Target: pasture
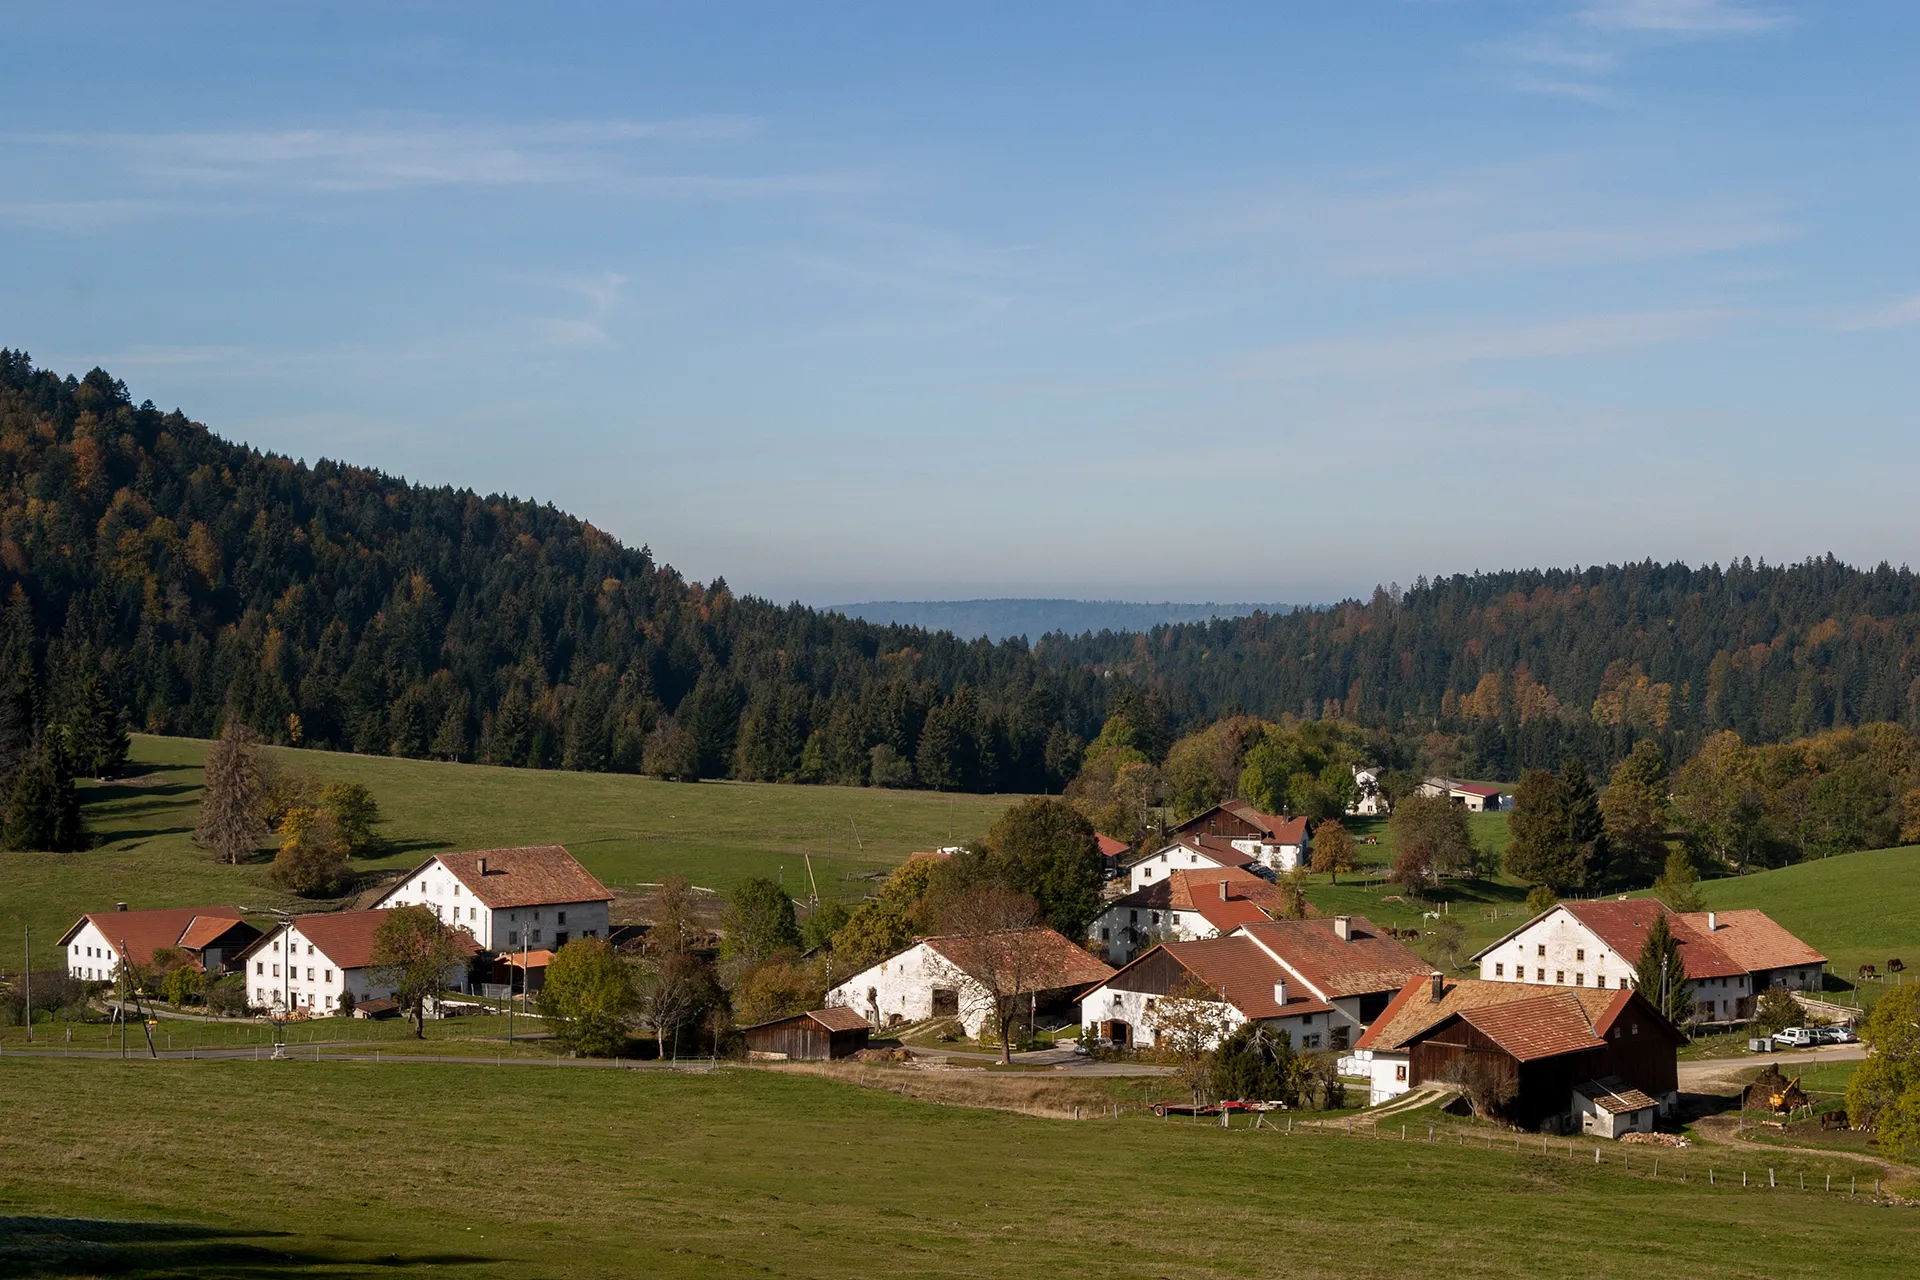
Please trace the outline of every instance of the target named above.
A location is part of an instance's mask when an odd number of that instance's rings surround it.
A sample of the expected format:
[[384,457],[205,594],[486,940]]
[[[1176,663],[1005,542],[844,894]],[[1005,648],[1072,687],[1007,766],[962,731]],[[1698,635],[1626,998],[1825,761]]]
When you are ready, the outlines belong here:
[[1904,1276],[1910,1272],[1915,1212],[1817,1192],[1740,1190],[1721,1151],[1718,1186],[1678,1179],[1675,1157],[1655,1179],[1644,1147],[1623,1172],[1620,1147],[1565,1149],[1472,1134],[1425,1140],[1218,1128],[1132,1116],[1075,1122],[924,1102],[820,1076],[733,1068],[707,1073],[416,1063],[99,1062],[4,1054],[0,1074],[10,1122],[0,1134],[0,1271],[29,1276],[325,1275],[400,1267],[466,1277],[738,1274],[944,1276],[1374,1277],[1403,1275],[1413,1256],[1423,1271],[1452,1275]]
[[[723,891],[753,874],[778,879],[799,897],[807,897],[807,854],[823,899],[860,899],[875,877],[916,850],[979,837],[1016,797],[722,782],[674,783],[627,775],[540,771],[275,748],[267,752],[281,768],[368,785],[382,808],[388,853],[355,863],[368,876],[401,872],[435,851],[560,842],[618,893],[680,871],[695,884]],[[17,970],[23,958],[23,926],[32,926],[37,962],[53,960],[54,940],[82,913],[124,901],[136,907],[228,903],[256,912],[300,902],[271,883],[268,855],[240,867],[222,866],[193,842],[206,741],[135,735],[129,766],[116,780],[79,784],[94,847],[77,853],[0,852],[0,970]]]

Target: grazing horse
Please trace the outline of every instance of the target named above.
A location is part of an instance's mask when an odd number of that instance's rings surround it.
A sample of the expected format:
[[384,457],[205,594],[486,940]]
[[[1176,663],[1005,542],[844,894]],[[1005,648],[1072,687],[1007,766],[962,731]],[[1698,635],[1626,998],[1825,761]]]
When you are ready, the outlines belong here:
[[1904,972],[1904,967],[1903,959],[1898,958],[1891,958],[1886,963],[1886,971],[1890,974]]
[[1855,978],[1859,980],[1879,977],[1875,968],[1872,964],[1864,964],[1859,967]]

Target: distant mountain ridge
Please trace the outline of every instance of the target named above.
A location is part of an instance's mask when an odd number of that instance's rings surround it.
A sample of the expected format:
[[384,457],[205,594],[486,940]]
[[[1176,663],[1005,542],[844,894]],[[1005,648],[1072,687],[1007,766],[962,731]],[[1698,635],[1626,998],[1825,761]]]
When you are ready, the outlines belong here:
[[823,606],[827,610],[881,625],[894,624],[949,631],[964,640],[984,635],[995,642],[1019,635],[1032,641],[1051,633],[1143,632],[1160,625],[1243,617],[1258,613],[1285,615],[1302,606],[1280,603],[1155,603],[1057,598],[986,598],[954,601],[874,601]]

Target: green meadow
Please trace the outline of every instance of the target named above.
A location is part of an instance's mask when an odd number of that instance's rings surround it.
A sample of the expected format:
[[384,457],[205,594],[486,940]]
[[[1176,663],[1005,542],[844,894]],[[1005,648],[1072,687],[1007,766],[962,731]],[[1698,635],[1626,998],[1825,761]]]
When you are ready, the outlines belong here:
[[[922,1102],[815,1076],[737,1069],[692,1073],[416,1063],[101,1062],[4,1054],[0,1067],[9,1123],[0,1129],[0,1273],[53,1276],[318,1276],[415,1269],[459,1277],[775,1275],[1233,1277],[1515,1276],[1909,1276],[1919,1228],[1914,1213],[1820,1191],[1825,1164],[1789,1165],[1790,1153],[1698,1153],[1651,1176],[1652,1152],[1608,1145],[1597,1165],[1587,1143],[1509,1146],[1505,1135],[1294,1134],[1127,1117],[1072,1122]],[[1771,1158],[1788,1190],[1739,1189],[1740,1158],[1761,1187]],[[1707,1158],[1718,1159],[1717,1186],[1704,1186]]]
[[[912,851],[981,836],[1014,797],[723,782],[673,783],[626,775],[527,770],[272,748],[275,763],[325,779],[358,781],[371,788],[387,819],[380,829],[391,851],[356,864],[365,873],[400,872],[437,851],[560,842],[618,893],[681,872],[697,885],[723,891],[750,875],[775,877],[804,899],[808,894],[808,857],[822,899],[858,900],[875,876],[901,861]],[[206,741],[135,735],[130,763],[120,778],[81,785],[85,814],[96,844],[77,854],[0,853],[0,969],[15,970],[23,959],[23,927],[31,925],[37,957],[53,960],[54,940],[82,913],[124,901],[135,907],[229,903],[257,912],[300,902],[271,883],[268,857],[237,867],[219,865],[190,839],[197,816]]]

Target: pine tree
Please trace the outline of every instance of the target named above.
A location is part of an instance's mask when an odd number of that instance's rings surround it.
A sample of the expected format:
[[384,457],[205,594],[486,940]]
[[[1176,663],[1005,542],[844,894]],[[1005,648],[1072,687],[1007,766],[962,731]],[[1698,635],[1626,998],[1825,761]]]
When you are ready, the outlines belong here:
[[76,683],[65,720],[64,731],[68,754],[75,772],[86,776],[100,778],[108,776],[125,763],[130,747],[130,741],[118,710],[107,697],[98,676],[90,671]]
[[256,750],[258,738],[235,719],[230,719],[219,740],[209,749],[204,770],[204,786],[199,819],[194,835],[196,842],[215,851],[220,861],[236,864],[254,855],[269,829],[261,811],[265,777]]
[[14,850],[69,851],[84,847],[85,833],[73,780],[57,743],[43,738],[18,771],[9,792],[4,817],[4,833],[7,847]]
[[1661,910],[1647,930],[1636,967],[1636,989],[1670,1021],[1679,1026],[1691,1018],[1693,999],[1686,986],[1684,963],[1665,912]]

